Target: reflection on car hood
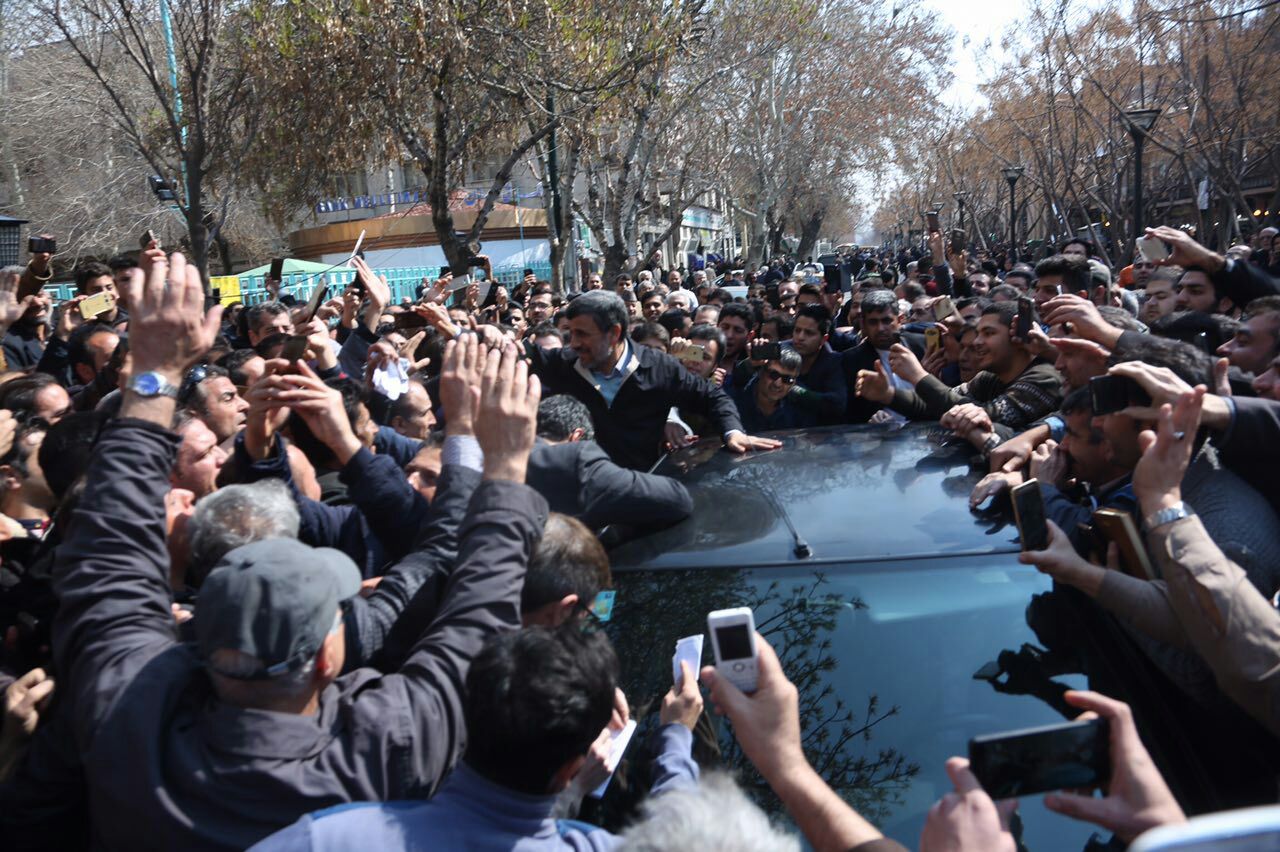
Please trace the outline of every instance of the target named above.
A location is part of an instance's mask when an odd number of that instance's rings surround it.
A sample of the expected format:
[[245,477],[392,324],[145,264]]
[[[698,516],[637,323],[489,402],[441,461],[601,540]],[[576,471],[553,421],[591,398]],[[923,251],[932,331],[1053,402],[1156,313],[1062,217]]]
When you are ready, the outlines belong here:
[[[894,559],[1017,551],[1015,529],[1001,516],[977,516],[968,509],[968,495],[982,474],[969,468],[974,452],[968,444],[943,446],[939,439],[947,433],[932,425],[916,423],[903,426],[877,425],[828,427],[775,433],[784,446],[776,451],[738,456],[719,449],[718,442],[704,442],[665,458],[654,471],[680,479],[693,494],[694,514],[680,524],[619,546],[609,553],[613,569],[728,567],[804,562]],[[808,558],[799,556],[787,519],[812,551]]]

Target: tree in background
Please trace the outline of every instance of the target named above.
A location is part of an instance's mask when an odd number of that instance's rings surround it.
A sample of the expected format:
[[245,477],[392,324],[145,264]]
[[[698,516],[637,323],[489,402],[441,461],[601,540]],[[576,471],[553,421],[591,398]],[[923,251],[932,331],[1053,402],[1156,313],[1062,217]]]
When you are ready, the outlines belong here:
[[[105,169],[107,176],[119,182],[117,188],[144,186],[149,173],[169,181],[177,198],[172,202],[185,223],[185,248],[207,281],[209,256],[237,196],[243,166],[255,137],[258,100],[240,45],[246,42],[245,19],[237,13],[239,4],[222,0],[187,0],[181,3],[135,3],[130,0],[36,0],[37,19],[63,38],[63,42],[43,48],[40,55],[54,57],[61,74],[43,90],[29,89],[26,96],[51,95],[92,107],[87,115],[105,123],[105,133],[145,163],[145,169]],[[83,183],[83,190],[116,201],[116,196],[91,177]],[[71,64],[59,61],[68,54],[78,60],[81,74],[70,73]],[[136,195],[131,187],[119,193],[126,203]],[[111,144],[97,149],[108,157],[115,153]],[[90,122],[79,129],[86,133],[99,125]],[[172,70],[168,59],[171,40],[174,63]],[[140,214],[146,205],[139,199],[135,208]],[[167,27],[162,12],[169,12]]]

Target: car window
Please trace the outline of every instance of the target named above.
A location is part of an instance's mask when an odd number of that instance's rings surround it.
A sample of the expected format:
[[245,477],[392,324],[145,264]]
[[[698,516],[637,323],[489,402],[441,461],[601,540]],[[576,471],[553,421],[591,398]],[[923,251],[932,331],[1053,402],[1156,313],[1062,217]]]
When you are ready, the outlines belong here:
[[[943,765],[948,756],[965,754],[971,736],[1064,721],[1064,717],[1038,696],[1015,693],[1036,680],[1022,671],[1021,681],[997,686],[974,675],[993,675],[1002,653],[1011,654],[1011,665],[1031,666],[1016,658],[1023,645],[1037,642],[1025,619],[1029,599],[1050,589],[1048,579],[1005,556],[940,560],[779,569],[627,572],[615,576],[617,592],[610,631],[619,650],[624,687],[638,715],[656,707],[671,683],[671,658],[677,638],[704,631],[707,611],[738,606],[753,607],[759,631],[772,643],[800,694],[804,743],[811,762],[836,791],[888,835],[915,849],[929,806],[951,789]],[[739,752],[721,717],[705,714],[707,729],[694,753],[707,763],[728,765],[770,815],[784,817],[779,803]],[[1045,812],[1036,797],[1021,802],[1027,844],[1036,849],[1082,849],[1091,829]],[[1083,679],[1067,677],[1059,682],[1083,688]],[[703,664],[714,662],[708,642]]]

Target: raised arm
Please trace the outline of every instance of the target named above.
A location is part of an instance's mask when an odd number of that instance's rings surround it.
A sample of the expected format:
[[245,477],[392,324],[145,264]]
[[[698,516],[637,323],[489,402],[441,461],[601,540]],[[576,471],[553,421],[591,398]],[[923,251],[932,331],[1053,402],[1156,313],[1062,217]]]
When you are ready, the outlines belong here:
[[[414,538],[411,551],[386,574],[371,595],[352,599],[347,605],[349,668],[361,665],[384,649],[397,622],[403,617],[407,618],[399,633],[411,632],[415,622],[419,629],[434,618],[457,556],[459,531],[469,504],[481,478],[481,452],[474,435],[471,394],[480,384],[479,349],[474,338],[450,349],[441,373],[441,390],[448,423],[439,485],[425,525],[405,524]],[[402,649],[417,639],[416,633],[410,638],[389,643]],[[403,659],[403,650],[389,649],[395,660]]]
[[1162,405],[1156,432],[1143,432],[1139,439],[1145,451],[1134,472],[1134,489],[1143,512],[1149,545],[1166,581],[1167,597],[1193,648],[1209,666],[1223,691],[1273,732],[1280,731],[1280,614],[1252,583],[1244,570],[1225,555],[1182,501],[1181,483],[1193,452],[1193,437],[1199,428],[1205,388],[1201,386],[1181,396],[1173,406]]
[[382,679],[381,688],[362,690],[354,699],[359,719],[384,727],[392,723],[405,700],[411,708],[410,729],[420,740],[403,785],[389,791],[394,798],[434,790],[457,759],[463,746],[463,690],[470,663],[489,636],[520,627],[519,600],[529,556],[545,522],[547,503],[523,483],[534,433],[540,385],[518,361],[514,344],[488,353],[475,418],[477,436],[484,453],[484,480],[474,494],[462,529],[458,563],[449,579],[439,613],[425,629],[399,674]]
[[[146,396],[132,388],[126,392],[119,418],[105,428],[87,473],[87,486],[54,566],[54,586],[61,603],[53,627],[55,661],[76,712],[76,731],[83,747],[97,719],[124,683],[155,652],[175,641],[170,592],[164,497],[180,439],[169,430],[176,402],[167,395]],[[131,346],[135,384],[158,377],[176,389],[187,367],[209,348],[216,334],[222,308],[216,307],[205,316],[200,275],[179,253],[166,265],[162,251],[152,250],[144,255],[144,269],[133,274],[125,293],[131,316]]]

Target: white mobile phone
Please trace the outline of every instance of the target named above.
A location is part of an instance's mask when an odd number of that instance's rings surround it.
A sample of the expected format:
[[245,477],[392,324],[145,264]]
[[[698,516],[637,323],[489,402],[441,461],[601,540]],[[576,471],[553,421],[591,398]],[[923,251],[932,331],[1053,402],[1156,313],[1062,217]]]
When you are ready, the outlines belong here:
[[1153,263],[1156,263],[1169,257],[1170,253],[1163,241],[1155,237],[1149,236],[1145,236],[1138,239],[1136,243],[1138,252],[1147,260]]
[[710,612],[707,617],[708,631],[711,636],[717,674],[725,678],[745,693],[754,693],[758,684],[758,660],[754,620],[752,610],[745,607]]

